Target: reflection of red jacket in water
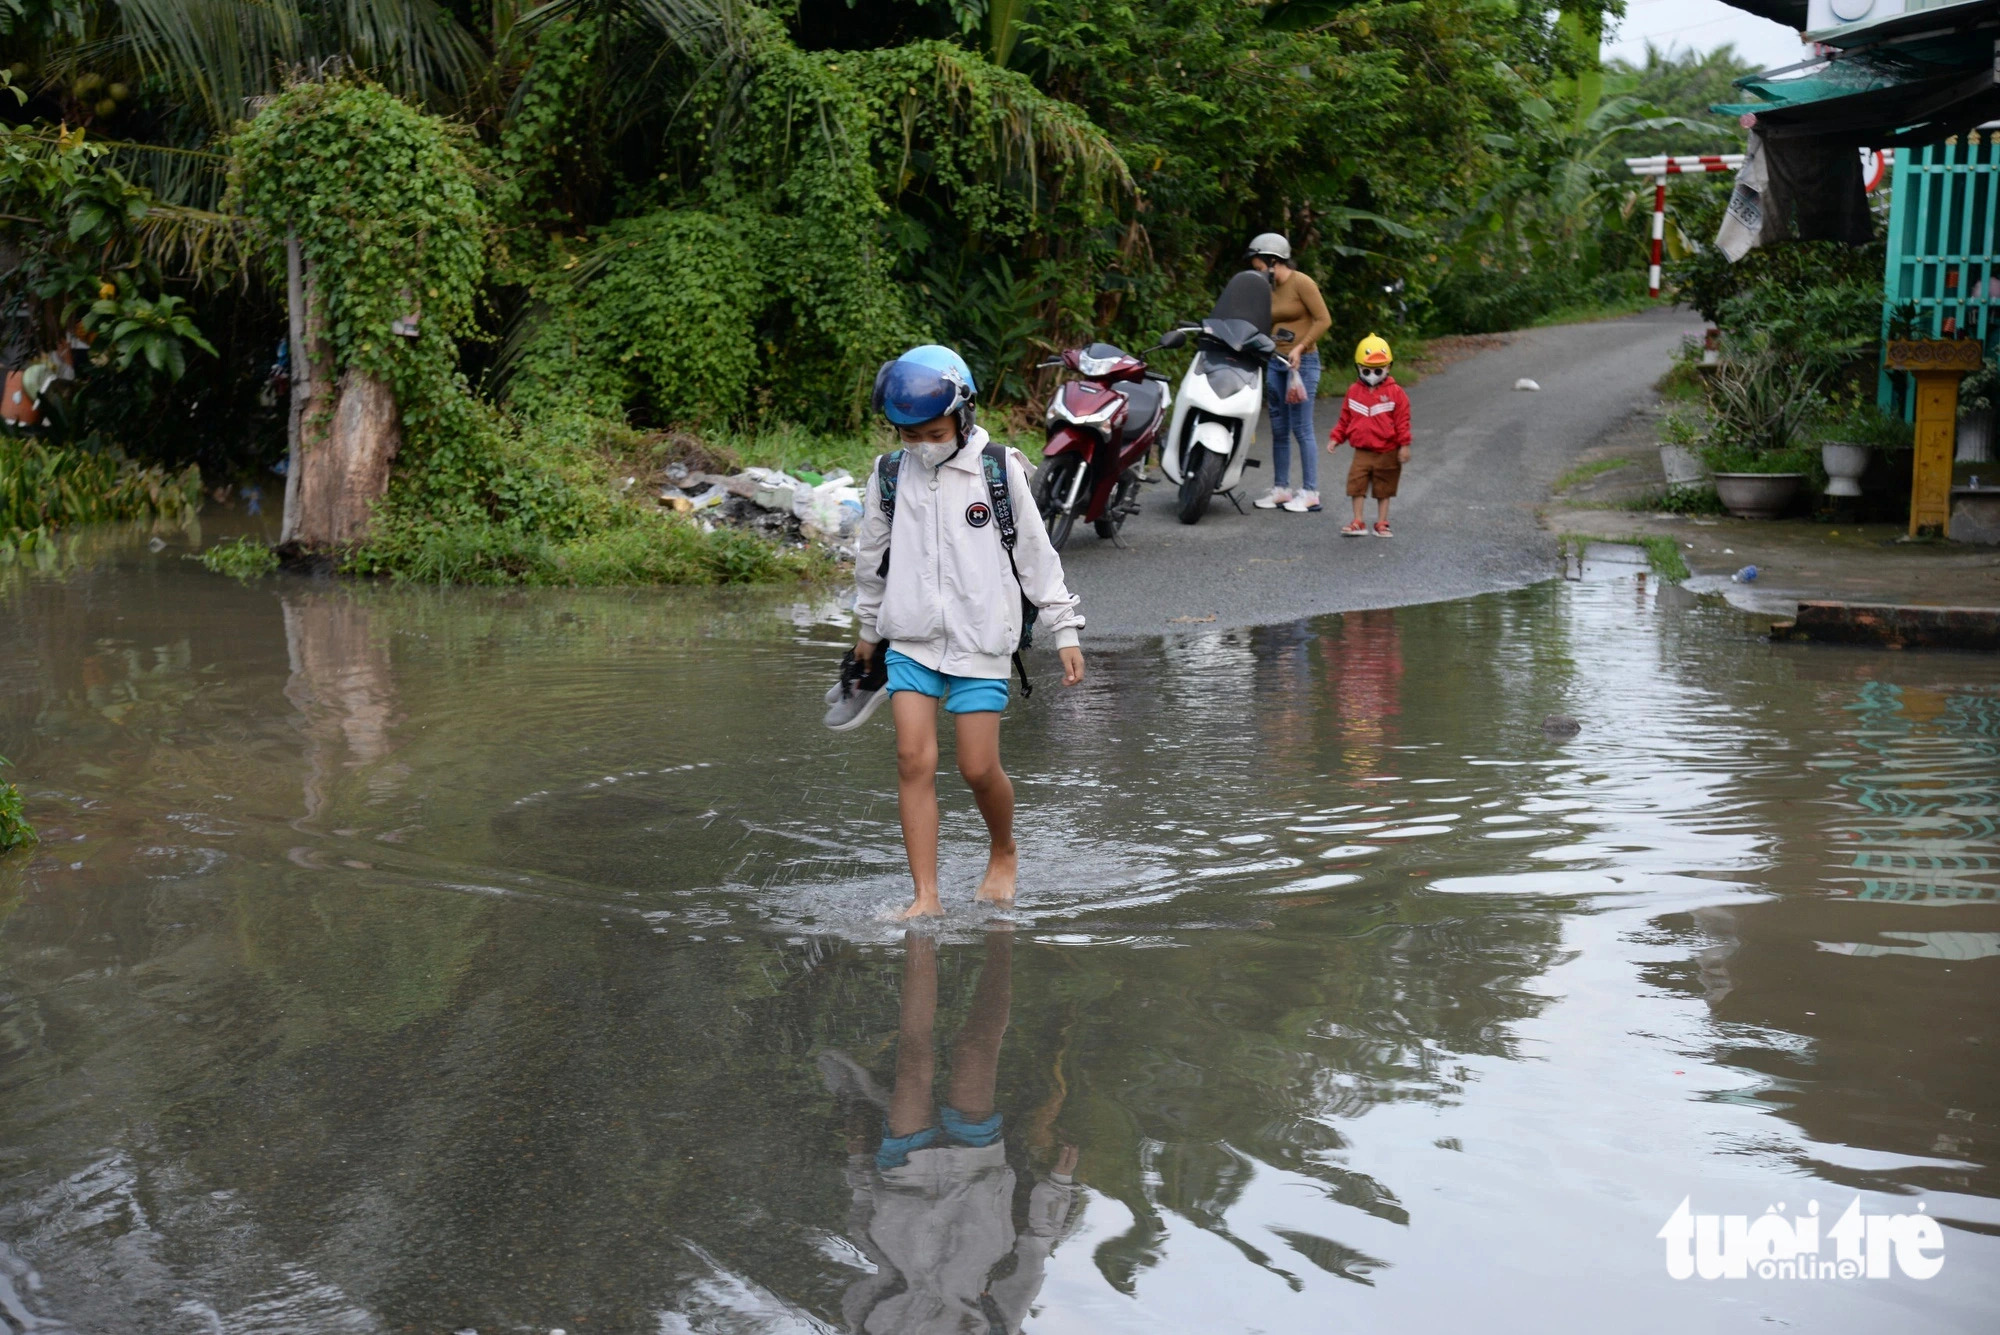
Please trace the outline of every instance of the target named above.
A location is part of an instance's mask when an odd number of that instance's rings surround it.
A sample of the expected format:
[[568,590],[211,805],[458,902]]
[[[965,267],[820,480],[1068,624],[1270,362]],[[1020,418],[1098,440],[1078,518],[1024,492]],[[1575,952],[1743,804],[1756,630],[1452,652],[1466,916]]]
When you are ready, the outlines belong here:
[[1408,396],[1391,375],[1379,386],[1370,388],[1357,379],[1347,390],[1339,419],[1329,434],[1330,444],[1350,443],[1358,450],[1390,452],[1411,444],[1411,416]]

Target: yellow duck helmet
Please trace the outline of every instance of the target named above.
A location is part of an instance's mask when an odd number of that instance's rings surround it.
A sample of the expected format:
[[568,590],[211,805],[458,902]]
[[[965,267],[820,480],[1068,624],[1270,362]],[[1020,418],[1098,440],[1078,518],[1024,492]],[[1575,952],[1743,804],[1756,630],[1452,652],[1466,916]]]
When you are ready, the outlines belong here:
[[1354,361],[1359,366],[1380,367],[1392,364],[1393,354],[1389,343],[1378,335],[1371,333],[1357,344],[1354,355]]

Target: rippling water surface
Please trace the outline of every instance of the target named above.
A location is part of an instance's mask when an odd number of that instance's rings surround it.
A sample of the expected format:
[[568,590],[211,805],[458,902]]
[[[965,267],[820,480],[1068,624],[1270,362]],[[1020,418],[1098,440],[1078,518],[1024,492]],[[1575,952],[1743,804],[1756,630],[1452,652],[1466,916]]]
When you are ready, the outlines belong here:
[[[1043,686],[1003,733],[1023,806],[1023,905],[1011,926],[972,913],[980,825],[946,758],[946,924],[910,939],[883,916],[905,898],[887,717],[854,735],[821,730],[819,697],[847,631],[840,609],[762,597],[446,592],[217,580],[169,552],[117,554],[68,572],[0,571],[0,736],[45,842],[0,860],[0,1332],[964,1332],[1992,1330],[1999,1296],[2000,662],[1768,645],[1737,614],[1626,578],[1101,653],[1085,687]],[[1696,1214],[1839,1213],[1858,1197],[1863,1211],[1940,1220],[1944,1266],[1932,1279],[1672,1279],[1659,1233],[1684,1198]],[[1551,711],[1582,721],[1573,739],[1544,735]]]

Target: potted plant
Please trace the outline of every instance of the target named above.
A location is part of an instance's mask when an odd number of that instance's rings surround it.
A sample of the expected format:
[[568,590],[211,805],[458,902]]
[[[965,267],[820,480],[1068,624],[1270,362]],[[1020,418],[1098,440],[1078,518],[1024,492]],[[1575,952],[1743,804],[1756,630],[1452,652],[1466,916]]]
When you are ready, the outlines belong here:
[[2000,370],[1993,355],[1988,354],[1978,371],[1964,377],[1960,384],[1954,460],[1965,463],[1991,463],[1994,458],[1992,446],[1995,402],[2000,396]]
[[1856,390],[1834,397],[1812,427],[1810,435],[1819,442],[1822,467],[1828,478],[1826,493],[1829,497],[1859,497],[1862,493],[1859,482],[1868,469],[1873,452],[1910,449],[1913,429],[1898,416],[1887,414]]
[[1819,389],[1827,374],[1771,348],[1740,349],[1716,369],[1709,387],[1710,427],[1701,457],[1713,474],[1717,493],[1726,511],[1742,518],[1777,518],[1794,507],[1813,464],[1812,450],[1801,442],[1807,422],[1824,408]]
[[1845,364],[1879,335],[1879,290],[1853,280],[1816,284],[1797,290],[1746,289],[1722,303],[1722,359],[1708,382],[1707,400],[1711,424],[1704,459],[1714,472],[1717,492],[1725,508],[1740,517],[1774,518],[1793,507],[1818,461],[1818,451],[1803,435],[1809,422],[1826,411],[1824,389]]

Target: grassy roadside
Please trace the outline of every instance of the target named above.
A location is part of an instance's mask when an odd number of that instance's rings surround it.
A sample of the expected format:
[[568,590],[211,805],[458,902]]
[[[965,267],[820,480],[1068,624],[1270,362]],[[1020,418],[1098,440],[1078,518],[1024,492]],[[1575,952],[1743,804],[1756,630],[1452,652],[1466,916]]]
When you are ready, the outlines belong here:
[[1676,583],[1687,580],[1692,574],[1673,538],[1657,535],[1630,534],[1620,535],[1567,533],[1559,535],[1560,548],[1565,557],[1573,552],[1580,561],[1587,545],[1591,543],[1613,543],[1640,547],[1647,552],[1650,567],[1660,578]]
[[1557,309],[1531,322],[1526,328],[1541,328],[1559,325],[1593,323],[1633,315],[1662,304],[1662,300],[1639,295],[1615,301],[1586,303]]

